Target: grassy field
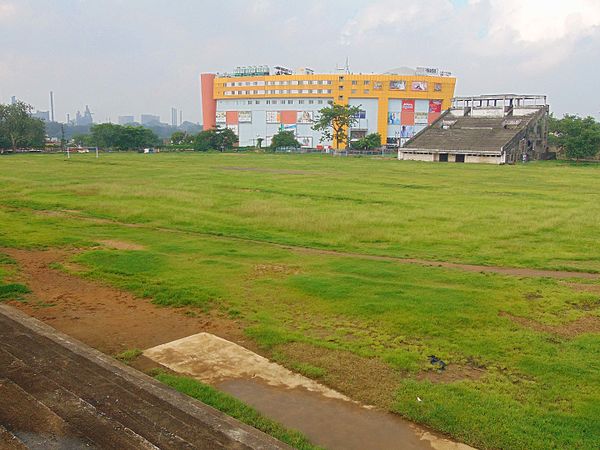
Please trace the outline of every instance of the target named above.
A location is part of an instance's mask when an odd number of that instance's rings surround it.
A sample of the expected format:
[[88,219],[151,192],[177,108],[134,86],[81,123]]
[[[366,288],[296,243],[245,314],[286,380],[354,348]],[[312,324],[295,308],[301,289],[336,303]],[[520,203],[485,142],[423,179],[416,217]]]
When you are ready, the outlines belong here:
[[[190,306],[239,321],[264,353],[288,366],[346,392],[354,398],[386,408],[476,446],[486,448],[600,448],[600,281],[509,276],[367,258],[374,255],[497,266],[600,272],[600,167],[549,163],[508,166],[450,165],[314,156],[235,154],[106,154],[97,160],[91,155],[75,155],[68,161],[61,155],[20,155],[1,158],[0,247],[74,246],[83,249],[75,260],[89,269],[86,276],[98,278],[167,306]],[[104,239],[128,241],[142,246],[140,250],[116,250],[94,246]],[[434,372],[426,356],[434,354],[450,363],[445,375]]]

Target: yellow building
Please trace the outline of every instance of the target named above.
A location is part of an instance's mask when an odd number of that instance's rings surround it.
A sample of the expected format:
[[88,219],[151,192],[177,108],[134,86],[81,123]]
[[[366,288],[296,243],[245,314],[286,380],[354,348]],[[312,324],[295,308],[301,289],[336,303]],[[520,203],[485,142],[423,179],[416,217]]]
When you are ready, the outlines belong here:
[[351,73],[315,74],[308,70],[293,72],[277,67],[274,75],[267,67],[241,69],[229,75],[201,74],[203,118],[204,129],[218,126],[231,128],[239,137],[241,146],[252,145],[260,138],[268,145],[271,137],[280,130],[292,130],[303,146],[310,147],[329,146],[332,142],[321,142],[321,134],[312,130],[311,126],[319,110],[331,102],[361,107],[357,122],[349,132],[349,139],[357,139],[371,133],[380,133],[382,145],[398,143],[411,137],[438,118],[442,111],[450,108],[455,89],[456,79],[446,72],[428,68],[408,69],[397,69],[384,74],[355,74]]

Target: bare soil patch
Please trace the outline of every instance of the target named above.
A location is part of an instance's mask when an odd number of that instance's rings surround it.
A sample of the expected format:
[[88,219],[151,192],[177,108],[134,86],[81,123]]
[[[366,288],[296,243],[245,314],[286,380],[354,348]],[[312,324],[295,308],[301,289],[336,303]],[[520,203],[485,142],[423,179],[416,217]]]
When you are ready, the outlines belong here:
[[116,240],[100,240],[99,243],[109,248],[120,250],[144,250],[145,248],[144,246],[137,244],[124,241]]
[[498,314],[502,317],[506,317],[515,323],[535,331],[553,334],[566,338],[573,338],[579,335],[587,333],[600,333],[600,318],[593,316],[585,316],[568,323],[554,326],[543,324],[534,320],[522,317],[516,316],[506,312],[501,312]]
[[444,370],[432,370],[420,372],[417,376],[417,380],[426,380],[435,383],[448,383],[467,380],[478,380],[487,372],[483,369],[455,364],[448,364]]
[[145,349],[204,331],[247,345],[253,345],[244,336],[239,325],[235,321],[202,313],[194,310],[197,314],[189,314],[190,308],[171,308],[154,305],[147,299],[143,299],[126,292],[50,268],[51,263],[64,263],[75,251],[57,249],[41,251],[6,249],[2,250],[18,262],[20,270],[20,280],[33,291],[25,297],[27,302],[12,302],[13,306],[65,333],[107,354],[116,354],[128,349]]

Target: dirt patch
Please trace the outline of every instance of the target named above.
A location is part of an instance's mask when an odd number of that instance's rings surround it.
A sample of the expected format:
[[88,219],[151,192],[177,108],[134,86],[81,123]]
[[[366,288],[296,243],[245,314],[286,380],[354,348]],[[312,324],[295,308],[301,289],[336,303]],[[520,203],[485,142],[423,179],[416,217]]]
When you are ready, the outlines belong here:
[[[172,308],[156,306],[146,299],[142,299],[123,291],[53,269],[50,263],[64,263],[76,251],[64,250],[31,251],[25,250],[5,249],[2,251],[17,261],[20,269],[19,280],[33,291],[25,296],[26,302],[12,302],[13,306],[67,334],[105,353],[114,355],[128,349],[145,349],[204,331],[210,332],[245,345],[253,345],[243,334],[240,325],[234,321],[193,310],[197,314],[190,314],[189,308]],[[35,305],[48,305],[43,308]]]
[[569,287],[576,291],[583,292],[587,292],[600,295],[600,285],[595,284],[573,283],[569,282],[565,282],[564,284]]
[[300,273],[300,269],[285,265],[267,264],[258,264],[253,267],[251,275],[252,279],[267,277],[284,277],[292,275],[296,275]]
[[569,323],[558,325],[546,325],[531,319],[526,318],[513,315],[507,312],[501,312],[498,314],[502,317],[506,317],[515,323],[535,331],[553,334],[565,338],[573,338],[579,335],[587,333],[600,333],[600,318],[593,316],[585,316]]
[[470,380],[474,381],[479,379],[486,373],[485,369],[477,368],[468,366],[453,364],[448,364],[444,370],[434,370],[422,371],[417,375],[417,379],[421,381],[426,380],[435,383],[450,383],[459,381]]
[[106,247],[119,250],[145,250],[144,246],[137,244],[128,242],[116,240],[100,240],[99,243]]
[[303,343],[290,343],[278,347],[278,351],[295,362],[301,362],[325,369],[326,373],[322,378],[323,382],[337,390],[347,393],[350,397],[363,403],[377,406],[389,410],[393,404],[393,399],[400,385],[403,375],[399,372],[383,362],[374,358],[363,358],[350,352],[322,348]]

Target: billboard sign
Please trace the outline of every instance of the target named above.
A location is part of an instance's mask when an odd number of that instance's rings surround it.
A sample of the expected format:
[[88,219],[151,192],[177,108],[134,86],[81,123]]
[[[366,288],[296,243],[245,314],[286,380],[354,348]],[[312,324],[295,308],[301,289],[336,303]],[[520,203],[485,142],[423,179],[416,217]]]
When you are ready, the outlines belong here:
[[280,123],[280,113],[277,111],[266,111],[266,123]]
[[417,75],[430,76],[440,76],[440,71],[438,68],[424,67],[417,67],[416,69],[416,73]]
[[402,108],[404,112],[414,112],[415,108],[415,104],[414,100],[403,100],[402,104]]
[[414,118],[415,124],[427,124],[428,122],[428,113],[426,112],[415,112]]
[[400,132],[400,137],[403,138],[410,138],[414,136],[414,126],[410,125],[402,125]]
[[442,100],[430,100],[429,105],[429,112],[432,113],[441,113],[442,107]]
[[217,111],[216,114],[216,123],[226,123],[226,112],[224,111]]
[[237,136],[239,136],[239,129],[238,125],[227,125],[227,128],[233,131],[236,135]]
[[388,112],[388,125],[400,125],[401,121],[401,112]]
[[428,89],[428,87],[427,82],[421,81],[413,81],[411,87],[413,92],[414,91],[427,91]]
[[353,116],[354,119],[366,119],[366,111],[364,110],[359,110],[358,113]]
[[293,132],[295,136],[296,135],[297,129],[297,125],[295,124],[281,124],[280,127],[280,131],[284,131]]
[[301,147],[312,148],[313,146],[313,137],[311,136],[308,136],[304,137],[297,137],[297,140],[300,142],[301,146]]
[[373,89],[376,90],[382,90],[383,86],[382,82],[378,81],[375,81],[373,84]]
[[239,111],[238,116],[238,122],[241,123],[251,123],[252,121],[252,112],[250,111]]
[[406,81],[402,80],[391,80],[389,83],[389,89],[392,90],[406,90]]
[[309,124],[313,123],[314,119],[314,112],[312,111],[298,111],[297,114],[297,123],[304,124]]

